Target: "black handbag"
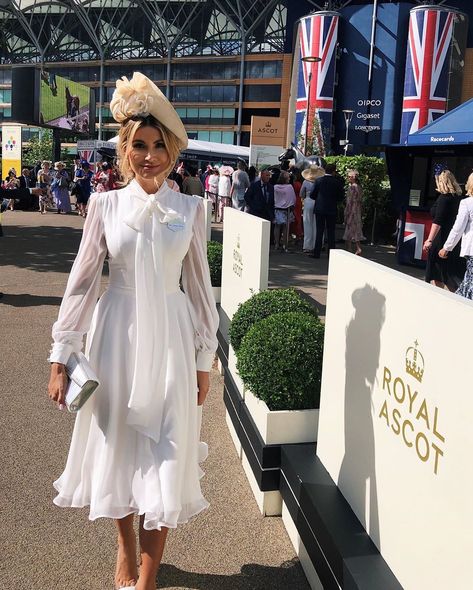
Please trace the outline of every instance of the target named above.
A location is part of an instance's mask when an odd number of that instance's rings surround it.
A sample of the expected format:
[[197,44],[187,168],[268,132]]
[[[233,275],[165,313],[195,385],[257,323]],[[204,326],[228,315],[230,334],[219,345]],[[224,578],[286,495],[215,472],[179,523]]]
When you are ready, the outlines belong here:
[[70,186],[70,191],[71,195],[75,195],[76,197],[79,193],[80,195],[80,185],[77,183],[79,182],[72,182]]

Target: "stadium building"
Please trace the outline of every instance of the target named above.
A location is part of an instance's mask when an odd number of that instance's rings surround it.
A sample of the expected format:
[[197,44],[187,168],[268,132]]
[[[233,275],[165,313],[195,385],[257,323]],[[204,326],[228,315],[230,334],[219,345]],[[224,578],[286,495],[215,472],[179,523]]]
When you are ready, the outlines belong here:
[[[447,9],[446,1],[439,1],[307,0],[69,0],[48,2],[43,0],[0,0],[1,47],[0,52],[0,118],[6,121],[11,117],[11,90],[12,66],[34,64],[52,73],[95,88],[97,138],[106,140],[116,135],[117,128],[108,108],[116,79],[138,70],[153,79],[174,104],[183,120],[191,138],[240,145],[249,145],[251,116],[282,117],[287,127],[287,143],[308,129],[310,135],[314,117],[319,121],[320,139],[326,152],[340,153],[347,129],[343,111],[353,111],[355,118],[351,125],[348,141],[355,151],[376,152],[384,145],[399,142],[402,132],[413,122],[403,117],[405,65],[408,53],[409,14],[414,7],[430,5]],[[452,87],[456,92],[445,97],[443,108],[427,109],[427,123],[473,96],[473,7],[470,0],[449,0],[454,13],[464,15],[461,52],[446,63],[448,93]],[[309,65],[300,58],[309,55],[320,57],[321,62]]]

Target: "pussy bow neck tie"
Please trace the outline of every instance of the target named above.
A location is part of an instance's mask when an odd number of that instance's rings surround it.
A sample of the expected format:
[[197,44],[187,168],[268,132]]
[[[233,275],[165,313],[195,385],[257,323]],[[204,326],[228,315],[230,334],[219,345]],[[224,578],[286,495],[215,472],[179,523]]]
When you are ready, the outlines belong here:
[[162,231],[166,231],[166,224],[182,221],[181,215],[174,210],[163,207],[158,200],[170,189],[165,183],[156,194],[148,196],[134,180],[129,187],[138,204],[124,220],[129,227],[137,232],[135,256],[136,322],[136,346],[132,386],[128,406],[127,423],[140,432],[158,442],[160,438],[166,386],[166,375],[169,341],[167,303],[164,274]]

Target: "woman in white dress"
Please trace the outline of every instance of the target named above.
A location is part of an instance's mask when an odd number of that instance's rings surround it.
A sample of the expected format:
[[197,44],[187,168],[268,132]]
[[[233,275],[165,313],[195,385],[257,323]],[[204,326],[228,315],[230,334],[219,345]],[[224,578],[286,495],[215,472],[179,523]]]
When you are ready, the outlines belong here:
[[310,253],[314,251],[316,236],[316,221],[314,212],[315,200],[310,198],[310,194],[312,193],[314,187],[314,183],[316,179],[324,175],[324,169],[316,165],[312,165],[301,173],[304,179],[300,192],[300,196],[303,201],[303,227],[304,233],[303,252]]
[[[86,353],[101,385],[78,413],[65,470],[54,484],[58,494],[53,502],[62,507],[90,507],[90,520],[105,516],[116,520],[118,531],[118,550],[115,587],[142,590],[154,590],[167,532],[209,507],[201,492],[199,462],[205,459],[206,445],[199,443],[201,408],[209,388],[209,372],[217,345],[218,317],[210,283],[206,252],[203,199],[174,192],[165,181],[181,150],[187,146],[187,135],[178,115],[159,89],[146,77],[136,72],[131,80],[119,80],[110,107],[115,120],[121,123],[118,150],[126,187],[92,196],[79,251],[71,272],[57,321],[54,325],[49,397],[62,406],[67,382],[64,366],[72,352],[81,350],[83,335],[87,333]],[[108,253],[110,276],[108,288],[97,303],[103,262]],[[134,515],[139,515],[140,569],[136,562],[136,541],[133,526]]]

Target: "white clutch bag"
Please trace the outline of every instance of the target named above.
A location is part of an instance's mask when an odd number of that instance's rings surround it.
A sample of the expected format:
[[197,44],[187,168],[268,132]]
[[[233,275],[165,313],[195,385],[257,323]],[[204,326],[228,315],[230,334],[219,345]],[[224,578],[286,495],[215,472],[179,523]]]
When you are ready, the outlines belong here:
[[66,408],[71,412],[77,412],[83,406],[99,385],[98,379],[84,354],[81,352],[77,353],[72,353],[66,365],[66,371],[69,381],[65,397]]

